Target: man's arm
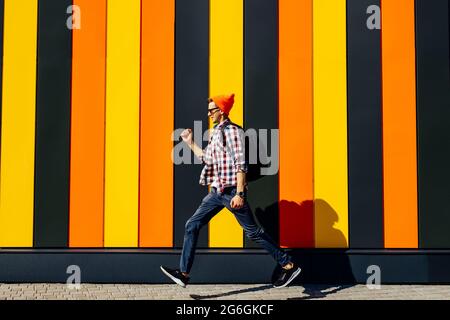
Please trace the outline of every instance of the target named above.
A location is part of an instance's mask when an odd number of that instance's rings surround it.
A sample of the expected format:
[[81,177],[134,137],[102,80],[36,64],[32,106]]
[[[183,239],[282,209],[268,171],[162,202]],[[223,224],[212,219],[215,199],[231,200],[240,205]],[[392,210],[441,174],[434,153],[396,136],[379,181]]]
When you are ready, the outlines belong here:
[[[228,144],[231,148],[231,152],[236,173],[237,181],[237,193],[241,192],[245,192],[246,180],[246,173],[248,169],[245,159],[245,154],[244,143],[245,143],[243,131],[239,129],[234,128],[227,131],[227,140]],[[237,209],[244,207],[245,199],[237,195],[231,200],[231,207]]]
[[240,172],[237,172],[237,192],[244,192],[245,185],[246,181],[246,173],[242,171],[238,171]]
[[204,158],[203,157],[203,151],[193,140],[188,144],[190,148],[196,156],[200,159]]
[[180,135],[183,140],[190,148],[199,159],[203,161],[204,153],[203,151],[193,140],[192,130],[190,129],[185,129]]
[[246,173],[248,172],[248,168],[245,157],[245,138],[243,130],[238,128],[233,128],[228,131],[226,135],[227,141],[227,145],[230,146],[230,150],[232,158],[236,172],[237,178],[237,192],[244,192],[246,184]]

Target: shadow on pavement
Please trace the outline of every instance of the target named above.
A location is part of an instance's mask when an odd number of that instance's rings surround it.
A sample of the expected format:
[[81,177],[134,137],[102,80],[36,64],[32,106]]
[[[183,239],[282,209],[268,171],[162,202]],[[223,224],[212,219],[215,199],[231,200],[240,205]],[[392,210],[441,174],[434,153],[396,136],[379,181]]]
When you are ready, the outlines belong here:
[[199,295],[191,294],[190,297],[196,300],[209,299],[218,298],[245,293],[251,292],[255,292],[269,289],[273,288],[273,285],[262,285],[264,286],[249,288],[245,289],[235,290],[228,292],[211,295]]
[[316,299],[325,298],[327,295],[336,293],[344,289],[352,287],[354,285],[303,285],[304,289],[303,294],[308,296],[306,296],[289,298],[286,300],[303,300]]
[[[323,298],[330,294],[333,294],[341,290],[352,287],[354,285],[303,285],[298,287],[304,287],[304,290],[302,294],[307,296],[289,298],[286,300],[301,300],[316,299]],[[272,289],[274,285],[264,285],[257,287],[237,290],[221,293],[210,295],[201,295],[191,294],[190,297],[195,300],[212,299],[217,298],[221,298],[229,296],[252,292],[262,291],[265,290]]]

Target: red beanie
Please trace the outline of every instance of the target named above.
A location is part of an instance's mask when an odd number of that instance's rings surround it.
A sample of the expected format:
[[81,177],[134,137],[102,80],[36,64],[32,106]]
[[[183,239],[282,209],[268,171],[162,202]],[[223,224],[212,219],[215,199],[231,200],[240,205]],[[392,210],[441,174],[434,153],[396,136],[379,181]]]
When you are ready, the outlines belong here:
[[230,111],[233,106],[234,102],[234,93],[230,95],[225,95],[213,97],[211,99],[219,108],[222,112],[228,116]]

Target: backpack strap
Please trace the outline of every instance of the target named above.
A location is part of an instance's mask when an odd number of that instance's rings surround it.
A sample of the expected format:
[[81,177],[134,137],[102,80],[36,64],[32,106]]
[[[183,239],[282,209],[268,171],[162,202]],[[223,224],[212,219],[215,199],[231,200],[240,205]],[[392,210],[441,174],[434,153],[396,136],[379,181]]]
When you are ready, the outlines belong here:
[[220,132],[221,130],[222,138],[222,143],[224,148],[226,145],[226,143],[225,128],[227,128],[232,125],[238,127],[238,128],[243,130],[244,129],[240,126],[230,121],[227,124],[219,128]]

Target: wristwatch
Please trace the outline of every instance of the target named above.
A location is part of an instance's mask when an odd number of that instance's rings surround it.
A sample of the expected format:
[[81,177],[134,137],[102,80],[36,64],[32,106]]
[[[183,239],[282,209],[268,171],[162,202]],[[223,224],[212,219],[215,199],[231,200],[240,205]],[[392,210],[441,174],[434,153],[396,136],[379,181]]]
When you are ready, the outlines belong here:
[[244,201],[245,199],[245,193],[243,192],[237,192],[236,195],[237,195],[243,199]]

